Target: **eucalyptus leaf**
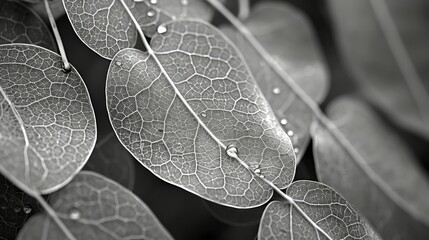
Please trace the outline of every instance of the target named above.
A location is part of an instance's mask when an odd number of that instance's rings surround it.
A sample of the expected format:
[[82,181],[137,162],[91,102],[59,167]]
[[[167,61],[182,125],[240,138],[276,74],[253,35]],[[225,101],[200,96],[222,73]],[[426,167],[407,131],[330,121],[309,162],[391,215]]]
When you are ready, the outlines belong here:
[[[249,17],[244,22],[245,26],[271,55],[279,66],[310,96],[317,101],[322,101],[326,95],[329,85],[326,69],[310,25],[302,13],[288,4],[268,1],[257,4],[252,11]],[[299,161],[304,153],[310,139],[310,126],[313,121],[313,115],[311,109],[295,94],[282,77],[273,70],[269,63],[261,60],[262,58],[246,37],[232,27],[225,26],[220,29],[234,42],[245,58],[256,80],[264,95],[270,104],[277,118],[291,137]]]
[[[83,42],[90,48],[104,58],[111,59],[119,50],[135,46],[138,36],[135,28],[130,17],[127,13],[119,0],[63,0],[65,9],[71,23],[76,33]],[[186,0],[187,4],[185,6],[180,0],[144,0],[140,1],[124,0],[143,30],[147,36],[151,37],[156,31],[158,26],[163,23],[179,17],[183,15],[190,17],[198,17],[206,20],[210,20],[213,14],[213,10],[207,6],[202,0]]]
[[429,180],[416,159],[400,138],[396,135],[363,103],[353,98],[340,98],[329,105],[327,112],[335,125],[355,148],[362,158],[356,159],[348,155],[331,136],[327,130],[322,128],[317,128],[314,138],[314,149],[318,178],[323,182],[333,187],[341,193],[365,215],[383,237],[387,239],[426,239],[429,231]]
[[7,44],[0,46],[0,137],[0,172],[20,188],[31,194],[46,194],[55,191],[70,181],[75,174],[81,170],[90,155],[95,144],[96,137],[95,116],[86,87],[81,78],[74,68],[68,73],[63,72],[61,56],[46,49],[34,45],[20,44]]
[[378,106],[389,113],[393,120],[414,131],[429,138],[429,100],[428,93],[429,85],[427,80],[429,76],[429,53],[426,46],[429,41],[429,20],[427,12],[429,8],[429,1],[421,0],[402,1],[398,0],[365,0],[361,1],[347,0],[330,0],[329,5],[333,18],[332,22],[335,28],[341,52],[349,69],[364,94]]
[[227,155],[226,148],[233,145],[238,149],[239,158],[250,166],[259,169],[265,178],[281,188],[287,187],[293,179],[295,168],[295,158],[290,139],[277,121],[241,56],[233,45],[222,33],[212,26],[200,21],[182,20],[165,23],[166,32],[154,34],[151,43],[156,59],[147,53],[134,49],[121,50],[113,59],[109,68],[106,86],[107,106],[111,122],[116,134],[124,146],[146,167],[160,178],[213,202],[238,208],[249,208],[258,206],[269,200],[273,193],[271,188],[237,161]]
[[19,43],[26,43],[38,45],[53,50],[57,48],[49,30],[40,17],[26,6],[18,2],[4,0],[0,2],[0,44]]
[[[164,240],[173,239],[149,208],[137,197],[130,191],[113,181],[103,176],[93,172],[87,171],[81,171],[67,186],[52,194],[50,202],[52,207],[76,239],[95,240],[99,239],[108,240],[136,239],[155,240]],[[30,240],[41,239],[66,239],[66,237],[54,222],[45,214],[38,214],[31,218],[19,233],[17,240],[32,239]]]
[[115,136],[114,132],[110,132],[103,137],[99,137],[99,139],[90,158],[84,168],[86,170],[94,171],[103,175],[129,189],[129,190],[133,190],[135,178],[134,173],[135,170],[134,165],[134,159],[128,152],[121,144]]
[[[381,239],[369,224],[367,220],[354,210],[352,206],[339,194],[329,186],[313,181],[302,180],[296,181],[286,190],[286,194],[293,198],[297,204],[310,218],[315,223],[333,240],[348,239]],[[329,239],[317,230],[291,205],[286,202],[276,201],[272,201],[266,208],[260,222],[258,237],[259,240],[268,239],[274,239],[278,240],[283,239]]]

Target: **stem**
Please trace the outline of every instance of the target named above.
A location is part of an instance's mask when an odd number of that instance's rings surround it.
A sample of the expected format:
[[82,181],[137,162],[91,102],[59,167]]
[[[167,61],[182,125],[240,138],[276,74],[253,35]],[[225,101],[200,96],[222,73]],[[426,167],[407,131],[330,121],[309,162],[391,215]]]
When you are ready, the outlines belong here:
[[[302,90],[284,70],[280,67],[266,50],[245,26],[226,8],[217,0],[205,0],[208,2],[228,20],[250,43],[259,54],[280,77],[282,77],[299,99],[304,102],[305,105],[310,108],[319,124],[325,128],[333,138],[345,151],[367,175],[370,179],[382,189],[388,196],[392,196],[392,199],[396,200],[397,198],[393,196],[386,183],[366,164],[365,161],[353,146],[328,117],[322,112],[317,103]],[[294,206],[298,209],[299,207],[295,203],[290,202],[291,198],[286,198],[287,195],[283,193],[272,183],[262,178],[269,185],[278,193]],[[240,162],[243,166],[244,162]],[[302,210],[297,210],[303,213]]]
[[54,221],[63,232],[69,240],[76,240],[76,239],[73,235],[58,216],[56,213],[40,194],[34,194],[33,196],[42,206],[46,211],[48,214]]
[[247,19],[250,13],[250,0],[239,0],[238,3],[239,4],[238,7],[239,7],[238,18],[243,21],[243,20]]
[[63,68],[64,72],[70,72],[71,70],[71,66],[67,58],[62,40],[58,29],[56,24],[55,19],[50,8],[48,0],[44,0],[44,2],[47,14],[53,31],[62,60],[63,64]]
[[382,31],[386,38],[387,43],[402,74],[408,87],[411,92],[417,106],[420,111],[420,115],[423,121],[429,124],[429,98],[422,80],[419,76],[416,69],[413,64],[399,33],[396,27],[393,19],[384,0],[369,0],[370,4],[374,10],[375,16],[379,23]]

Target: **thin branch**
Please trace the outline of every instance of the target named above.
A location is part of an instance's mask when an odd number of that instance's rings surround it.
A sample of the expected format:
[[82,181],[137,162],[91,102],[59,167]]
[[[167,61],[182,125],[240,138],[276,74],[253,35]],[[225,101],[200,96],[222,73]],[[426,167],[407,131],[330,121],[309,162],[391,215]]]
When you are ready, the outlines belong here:
[[42,206],[48,214],[54,221],[63,232],[69,240],[76,240],[76,239],[72,233],[70,231],[64,224],[61,219],[60,219],[56,213],[40,194],[34,194],[33,196]]
[[63,64],[63,68],[64,72],[70,72],[71,70],[71,66],[67,58],[62,40],[53,15],[49,5],[49,0],[44,0],[44,2],[47,14],[53,31],[62,60]]
[[238,3],[238,18],[242,21],[248,18],[248,17],[250,13],[250,0],[239,0]]
[[425,89],[425,87],[422,80],[418,74],[402,40],[397,28],[386,4],[385,0],[369,0],[382,31],[386,38],[387,43],[402,74],[408,87],[411,92],[416,104],[417,104],[422,120],[429,124],[429,96]]
[[208,2],[218,11],[243,35],[244,35],[249,42],[259,54],[279,76],[281,76],[301,101],[303,101],[306,106],[310,108],[313,114],[321,126],[326,129],[333,138],[357,164],[368,176],[373,182],[380,186],[382,190],[386,192],[387,195],[391,196],[394,201],[400,202],[399,198],[394,194],[392,192],[386,183],[367,165],[362,157],[347,139],[338,129],[335,125],[322,111],[314,100],[304,92],[288,74],[280,67],[266,50],[245,26],[226,8],[217,0],[205,0]]

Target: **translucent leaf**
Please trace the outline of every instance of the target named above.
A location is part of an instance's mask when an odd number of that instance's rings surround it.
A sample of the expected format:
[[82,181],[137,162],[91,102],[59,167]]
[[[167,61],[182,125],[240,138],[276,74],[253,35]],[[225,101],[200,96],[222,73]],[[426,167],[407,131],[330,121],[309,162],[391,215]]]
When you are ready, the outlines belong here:
[[[81,40],[90,48],[104,58],[111,59],[119,50],[135,46],[137,39],[137,32],[129,16],[119,0],[78,0],[74,1],[68,0],[64,0],[65,9],[71,23],[75,31]],[[140,1],[124,0],[139,23],[146,35],[150,37],[156,32],[157,27],[161,24],[170,20],[174,17],[181,17],[176,14],[185,15],[191,17],[199,17],[206,20],[210,20],[213,14],[213,10],[207,7],[203,1],[199,0],[187,0],[183,1],[177,0],[154,0]],[[182,2],[187,2],[186,6]]]
[[[426,46],[429,41],[429,28],[427,10],[429,6],[428,1],[422,0],[412,0],[408,1],[388,0],[377,1],[371,0],[360,1],[348,0],[331,0],[329,5],[333,18],[333,22],[342,53],[351,72],[364,93],[376,104],[390,114],[393,120],[428,137],[429,110],[428,106],[429,102],[428,91],[429,85],[426,80],[429,76],[429,53]],[[426,89],[424,85],[426,81]]]
[[154,35],[151,44],[157,58],[150,57],[147,53],[132,49],[121,50],[114,58],[109,68],[106,86],[107,105],[112,125],[123,145],[146,167],[159,177],[170,183],[181,187],[201,197],[219,204],[241,208],[248,208],[258,206],[266,202],[272,195],[272,189],[226,153],[226,148],[233,145],[238,149],[239,158],[252,167],[258,168],[265,177],[281,188],[287,187],[293,178],[295,169],[295,157],[290,140],[279,124],[251,75],[246,65],[232,44],[215,28],[203,22],[182,20],[165,24],[166,32]]
[[134,159],[129,153],[121,144],[115,136],[114,132],[111,132],[103,137],[99,137],[99,140],[95,147],[93,152],[89,160],[85,166],[84,169],[92,171],[97,172],[111,179],[125,187],[131,190],[133,189],[135,179],[134,174]]
[[[309,217],[313,221],[326,233],[330,236],[332,240],[349,239],[381,239],[368,223],[366,219],[353,209],[351,205],[339,194],[335,190],[328,186],[317,182],[303,180],[294,182],[287,190],[286,192]],[[285,202],[273,201],[266,208],[260,223],[258,236],[258,240],[269,239],[328,239],[321,232],[316,230],[294,207]]]
[[410,151],[397,135],[392,132],[366,105],[353,98],[344,98],[334,101],[328,108],[328,114],[334,123],[355,148],[361,157],[360,159],[351,158],[338,144],[325,129],[317,128],[314,139],[314,151],[316,159],[316,168],[319,179],[333,187],[340,192],[367,217],[382,236],[387,239],[426,239],[429,228],[429,207],[428,203],[429,195],[429,180]]
[[4,177],[0,174],[0,239],[3,240],[8,239],[12,240],[17,238],[18,231],[23,225],[28,218],[35,213],[39,212],[41,208],[35,199],[34,199],[18,188],[9,181]]
[[44,194],[52,192],[65,185],[85,164],[95,144],[96,136],[95,117],[87,89],[78,73],[73,69],[68,73],[63,73],[61,57],[55,53],[43,48],[34,45],[20,44],[0,45],[0,137],[0,157],[1,161],[0,172],[20,188],[31,194]]
[[56,46],[49,30],[38,15],[21,3],[4,0],[0,2],[0,44],[17,43],[26,43],[33,44],[54,50]]
[[[255,6],[249,17],[244,23],[249,30],[272,56],[286,73],[308,94],[318,101],[323,100],[329,87],[326,70],[310,25],[302,13],[285,3],[264,2]],[[298,162],[307,148],[310,137],[309,129],[313,119],[312,111],[300,100],[280,75],[278,75],[266,61],[262,61],[260,56],[247,39],[234,28],[225,26],[220,29],[235,43],[245,58],[256,80],[264,95],[270,104],[277,118],[291,138],[298,155]]]
[[[172,239],[169,233],[164,228],[148,207],[137,197],[131,192],[125,188],[109,179],[90,171],[81,171],[67,186],[52,194],[50,204],[67,227],[76,239],[94,240],[98,239],[109,240],[129,239],[162,240]],[[39,214],[34,216],[30,219],[19,233],[18,238],[20,240],[29,239],[33,240],[38,239],[66,239],[63,233],[53,221],[46,214]]]

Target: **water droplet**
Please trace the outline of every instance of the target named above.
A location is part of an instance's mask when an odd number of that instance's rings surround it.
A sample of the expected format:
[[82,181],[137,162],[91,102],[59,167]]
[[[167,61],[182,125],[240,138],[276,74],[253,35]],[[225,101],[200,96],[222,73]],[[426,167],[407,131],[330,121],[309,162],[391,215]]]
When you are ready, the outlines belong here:
[[79,209],[75,208],[72,208],[69,213],[69,217],[74,220],[76,220],[80,218],[81,217],[81,213],[80,213]]
[[17,213],[21,211],[21,208],[17,206],[16,207],[15,206],[13,210],[15,210],[13,211]]
[[280,121],[281,125],[285,125],[289,122],[285,119],[281,119]]
[[233,157],[234,158],[238,157],[238,150],[235,145],[231,144],[227,146],[226,151],[226,152],[229,157]]
[[265,178],[264,175],[259,175],[260,178]]
[[262,171],[258,168],[253,171],[257,174],[260,174],[261,172]]
[[30,206],[27,205],[23,207],[23,212],[27,214],[31,213],[32,209]]
[[119,61],[117,61],[116,64],[117,66],[121,66],[123,64]]
[[201,113],[201,117],[206,117],[208,115],[205,113]]
[[148,18],[149,17],[151,17],[155,16],[155,11],[151,10],[150,9],[147,13]]
[[299,153],[299,149],[298,148],[294,148],[294,151],[296,154]]
[[180,1],[181,5],[185,6],[188,5],[188,0],[182,0]]
[[292,136],[294,135],[294,132],[290,130],[288,132],[287,130],[287,135],[291,137]]
[[158,0],[150,0],[150,3],[154,5],[158,3]]
[[157,32],[160,34],[166,33],[167,32],[167,28],[163,25],[161,25],[157,28]]
[[280,89],[276,87],[276,88],[273,89],[273,93],[277,95],[278,94],[280,94]]

